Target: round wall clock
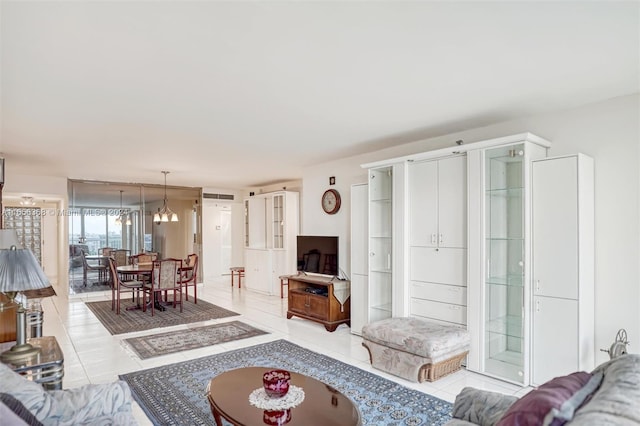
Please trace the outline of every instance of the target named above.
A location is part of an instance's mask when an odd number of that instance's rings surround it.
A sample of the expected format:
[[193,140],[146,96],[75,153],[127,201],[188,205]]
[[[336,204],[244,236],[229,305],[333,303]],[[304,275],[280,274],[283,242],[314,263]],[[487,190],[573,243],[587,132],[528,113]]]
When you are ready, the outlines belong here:
[[340,208],[341,204],[341,199],[340,195],[338,191],[333,189],[328,189],[330,190],[325,191],[322,197],[321,202],[323,210],[328,214],[334,214],[338,212]]

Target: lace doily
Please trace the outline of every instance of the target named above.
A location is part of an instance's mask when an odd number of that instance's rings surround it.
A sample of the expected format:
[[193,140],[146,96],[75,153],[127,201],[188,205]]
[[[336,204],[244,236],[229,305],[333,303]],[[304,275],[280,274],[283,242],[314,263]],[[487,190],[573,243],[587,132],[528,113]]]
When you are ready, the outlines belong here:
[[264,410],[279,410],[292,408],[300,404],[305,399],[305,394],[303,389],[294,385],[290,385],[289,390],[286,395],[280,398],[271,398],[265,391],[263,387],[253,390],[249,396],[249,401],[251,405]]

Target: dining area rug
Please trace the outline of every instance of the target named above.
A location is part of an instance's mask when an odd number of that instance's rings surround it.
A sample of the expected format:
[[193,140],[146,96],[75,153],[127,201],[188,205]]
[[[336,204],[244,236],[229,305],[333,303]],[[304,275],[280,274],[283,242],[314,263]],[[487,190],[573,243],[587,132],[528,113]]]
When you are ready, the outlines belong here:
[[240,321],[231,321],[222,323],[179,330],[125,339],[124,341],[141,359],[145,359],[213,345],[268,334],[268,332],[259,329]]
[[[243,367],[255,366],[284,369],[312,377],[336,389],[353,401],[358,408],[364,425],[442,425],[451,419],[452,404],[431,395],[415,390],[325,355],[317,353],[285,340],[278,340],[191,360],[125,374],[118,376],[128,383],[135,399],[154,425],[215,425],[206,393],[208,384],[212,378],[226,371]],[[247,402],[247,409],[258,409],[250,406]],[[292,417],[296,416],[294,407]],[[257,389],[262,383],[256,383]]]
[[111,300],[91,302],[85,302],[86,306],[90,309],[109,332],[113,335],[192,323],[235,316],[239,314],[200,299],[197,304],[190,301],[183,300],[183,313],[179,307],[174,308],[170,305],[163,311],[156,310],[153,316],[148,308],[144,313],[142,309],[127,310],[126,306],[134,306],[131,302],[128,304],[121,300],[120,315],[111,309],[112,305]]

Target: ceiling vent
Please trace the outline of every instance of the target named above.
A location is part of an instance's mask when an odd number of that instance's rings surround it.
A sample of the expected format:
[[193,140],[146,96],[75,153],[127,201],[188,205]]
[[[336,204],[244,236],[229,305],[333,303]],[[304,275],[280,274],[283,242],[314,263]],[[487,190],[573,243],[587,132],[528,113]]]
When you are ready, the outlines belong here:
[[203,198],[206,199],[230,200],[234,200],[234,195],[232,194],[221,194],[207,193],[203,193]]

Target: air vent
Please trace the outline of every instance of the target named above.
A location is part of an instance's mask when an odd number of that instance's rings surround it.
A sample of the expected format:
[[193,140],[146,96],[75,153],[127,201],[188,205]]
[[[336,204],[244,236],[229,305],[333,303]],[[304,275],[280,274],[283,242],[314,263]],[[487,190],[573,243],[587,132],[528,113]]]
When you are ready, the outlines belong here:
[[234,195],[230,194],[219,194],[207,193],[203,193],[203,198],[205,199],[209,199],[230,200],[234,200]]

